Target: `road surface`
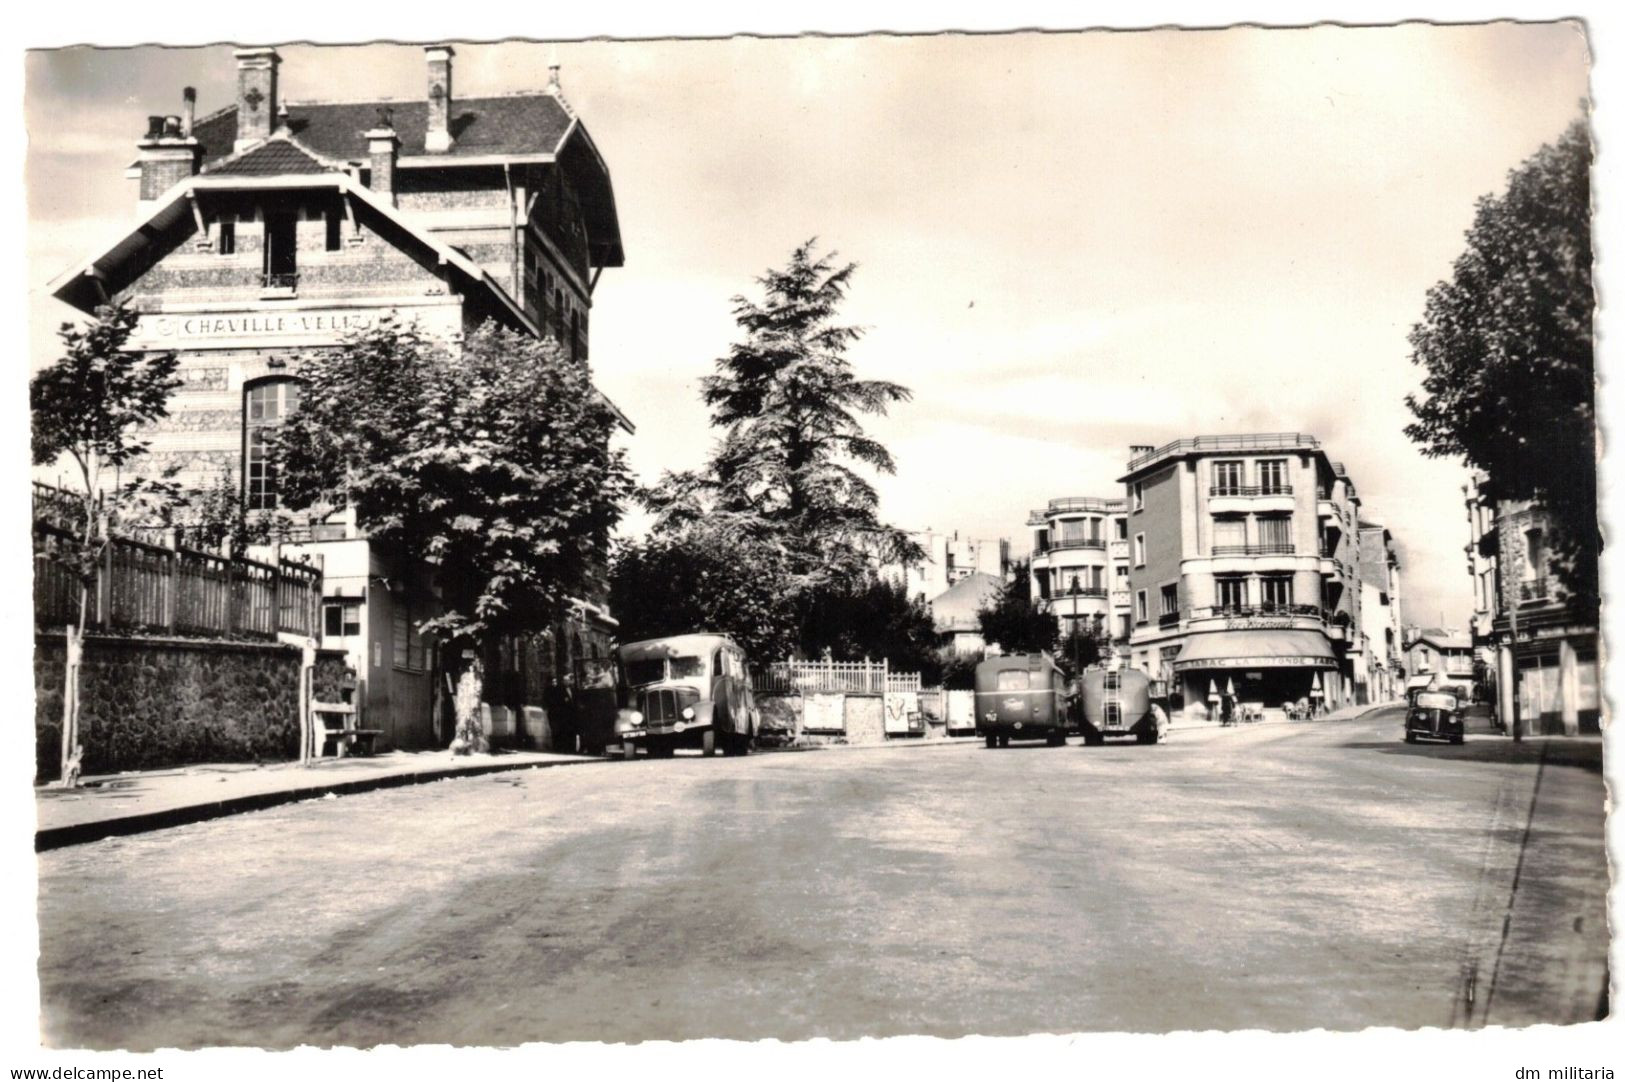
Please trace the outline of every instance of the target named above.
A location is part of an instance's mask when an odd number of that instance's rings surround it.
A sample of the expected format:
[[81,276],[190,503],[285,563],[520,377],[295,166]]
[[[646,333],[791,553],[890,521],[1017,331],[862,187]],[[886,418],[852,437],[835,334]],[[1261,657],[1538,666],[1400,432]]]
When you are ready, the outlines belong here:
[[1464,747],[1403,745],[1394,711],[1348,721],[1178,731],[1163,745],[890,748],[593,765],[463,780],[304,804],[48,853],[40,857],[42,1034],[51,1046],[107,1048],[406,1044],[511,1045],[534,1041],[1000,1034],[1047,1032],[1468,1026],[1583,1021],[1597,1014],[1606,982],[1605,864],[1599,744],[1472,737]]

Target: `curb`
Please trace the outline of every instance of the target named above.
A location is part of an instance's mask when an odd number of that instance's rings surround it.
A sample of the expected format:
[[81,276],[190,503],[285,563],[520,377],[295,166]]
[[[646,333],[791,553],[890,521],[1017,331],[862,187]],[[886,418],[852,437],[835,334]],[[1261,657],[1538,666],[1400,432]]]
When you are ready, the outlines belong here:
[[447,767],[375,777],[309,785],[300,788],[252,794],[121,817],[36,830],[34,849],[38,853],[116,837],[146,833],[327,796],[342,796],[464,777],[471,777],[528,769],[540,769],[603,762],[599,759],[576,759],[539,762],[485,764],[468,767]]
[[837,743],[775,747],[755,747],[751,754],[772,754],[840,750],[895,750],[905,748],[933,748],[967,746],[980,742],[980,737],[951,737],[928,740],[899,740],[880,743]]

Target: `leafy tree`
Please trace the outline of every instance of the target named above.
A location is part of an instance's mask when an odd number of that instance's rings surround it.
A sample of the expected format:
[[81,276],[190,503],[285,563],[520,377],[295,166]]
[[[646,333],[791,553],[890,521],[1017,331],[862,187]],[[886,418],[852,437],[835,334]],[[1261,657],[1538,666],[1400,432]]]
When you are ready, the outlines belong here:
[[1431,457],[1460,457],[1489,474],[1491,494],[1501,500],[1532,500],[1544,507],[1556,529],[1557,571],[1572,595],[1593,600],[1597,597],[1597,560],[1601,544],[1597,515],[1592,262],[1590,211],[1591,144],[1585,123],[1581,121],[1510,173],[1505,193],[1480,199],[1464,253],[1455,261],[1453,277],[1429,290],[1424,317],[1412,330],[1413,362],[1425,368],[1424,398],[1406,397],[1416,419],[1405,431]]
[[1097,630],[1074,626],[1057,644],[1057,661],[1074,676],[1099,663],[1104,655],[1102,636]]
[[586,363],[573,361],[551,340],[538,340],[487,324],[467,336],[460,349],[448,347],[397,321],[385,320],[335,350],[312,355],[302,362],[300,403],[273,440],[283,498],[292,509],[353,508],[358,527],[409,566],[434,565],[444,611],[420,624],[420,630],[475,655],[462,677],[474,686],[458,690],[460,748],[484,742],[466,704],[478,702],[484,656],[501,636],[548,627],[565,613],[569,598],[600,593],[604,570],[601,556],[630,486],[622,452],[610,445],[616,415],[593,387]]
[[832,583],[810,592],[803,600],[806,610],[801,619],[803,650],[810,655],[827,652],[836,659],[887,658],[893,670],[904,672],[920,671],[927,682],[932,682],[940,668],[935,624],[930,610],[922,603],[909,598],[902,583],[865,575],[848,583]]
[[729,634],[758,663],[788,657],[797,644],[796,613],[785,601],[791,576],[787,556],[774,546],[702,520],[618,545],[610,568],[610,605],[620,623],[620,639],[630,641],[703,631]]
[[853,466],[891,473],[895,463],[885,447],[865,434],[860,417],[884,414],[890,405],[910,399],[910,391],[894,382],[858,379],[845,353],[863,332],[836,319],[857,264],[836,265],[834,253],[818,254],[812,240],[794,250],[787,265],[759,277],[764,299],[733,298],[733,315],[744,334],[702,382],[702,396],[723,436],[704,470],[666,475],[647,500],[657,515],[656,529],[687,524],[702,518],[724,521],[748,533],[771,538],[784,549],[801,584],[808,587],[866,573],[878,559],[918,559],[919,549],[905,533],[879,521],[877,491]]
[[990,644],[997,644],[1008,654],[1054,652],[1058,635],[1058,627],[1054,616],[1040,608],[1031,597],[1031,574],[1029,561],[1016,561],[1012,568],[1012,574],[993,604],[977,613],[983,639]]
[[241,484],[232,470],[221,470],[209,485],[180,491],[174,502],[164,509],[160,517],[162,525],[178,528],[182,543],[188,547],[240,557],[245,555],[250,546],[268,544],[287,536],[288,521],[280,514],[250,513]]
[[[167,415],[168,397],[179,382],[173,377],[179,361],[173,354],[146,354],[125,349],[139,315],[121,304],[96,308],[93,320],[83,328],[64,323],[59,331],[65,350],[56,362],[35,374],[30,381],[33,464],[49,465],[66,456],[77,466],[79,506],[74,540],[61,557],[75,572],[81,588],[78,623],[68,629],[60,780],[66,788],[77,784],[80,749],[78,742],[78,670],[88,616],[88,595],[114,524],[134,507],[169,496],[166,480],[137,477],[122,483],[121,471],[149,448],[140,430]],[[115,484],[107,485],[108,471],[115,471]]]

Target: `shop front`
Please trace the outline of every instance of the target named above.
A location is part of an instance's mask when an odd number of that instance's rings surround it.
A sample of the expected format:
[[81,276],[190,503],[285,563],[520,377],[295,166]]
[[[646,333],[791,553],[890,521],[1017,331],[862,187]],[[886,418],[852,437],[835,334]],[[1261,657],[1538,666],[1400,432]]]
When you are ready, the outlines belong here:
[[1187,705],[1204,704],[1209,713],[1252,710],[1271,711],[1311,707],[1321,711],[1344,701],[1343,679],[1333,647],[1323,632],[1308,629],[1224,630],[1195,634],[1188,638],[1171,666]]

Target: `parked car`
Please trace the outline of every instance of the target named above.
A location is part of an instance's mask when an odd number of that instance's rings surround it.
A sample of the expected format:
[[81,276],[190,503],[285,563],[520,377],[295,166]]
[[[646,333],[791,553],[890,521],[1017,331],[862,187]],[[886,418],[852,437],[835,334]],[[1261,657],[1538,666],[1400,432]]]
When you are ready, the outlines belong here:
[[1464,743],[1464,724],[1457,697],[1452,694],[1436,691],[1418,691],[1406,712],[1405,739],[1406,743],[1416,743],[1419,739],[1446,740],[1454,744]]
[[1066,706],[1067,690],[1065,678],[1048,654],[1018,654],[988,658],[977,665],[975,671],[975,715],[977,732],[984,737],[988,748],[1007,747],[1011,739],[1043,739],[1051,746],[1064,746],[1068,725]]
[[709,757],[719,749],[725,754],[748,754],[759,727],[759,715],[752,690],[749,665],[744,651],[728,637],[707,632],[640,641],[617,648],[621,706],[615,724],[615,736],[628,759],[641,747],[652,757],[670,757],[678,747],[696,748]]

